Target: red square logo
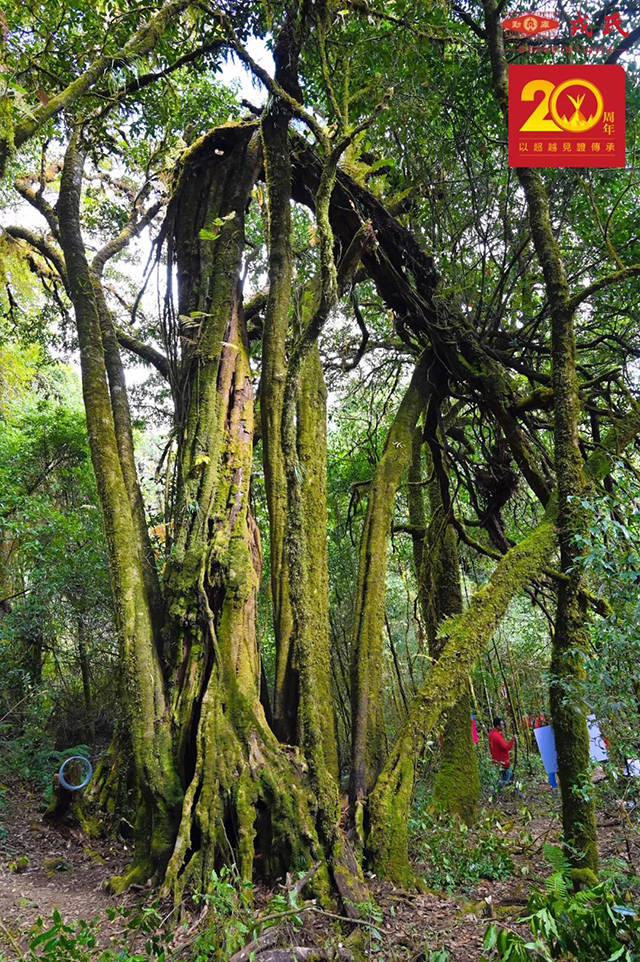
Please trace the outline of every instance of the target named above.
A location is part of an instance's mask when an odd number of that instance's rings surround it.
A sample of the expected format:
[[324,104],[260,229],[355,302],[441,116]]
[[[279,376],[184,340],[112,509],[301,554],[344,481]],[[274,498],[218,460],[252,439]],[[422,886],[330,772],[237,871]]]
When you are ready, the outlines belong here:
[[509,65],[509,167],[625,167],[625,71],[621,65],[577,65]]

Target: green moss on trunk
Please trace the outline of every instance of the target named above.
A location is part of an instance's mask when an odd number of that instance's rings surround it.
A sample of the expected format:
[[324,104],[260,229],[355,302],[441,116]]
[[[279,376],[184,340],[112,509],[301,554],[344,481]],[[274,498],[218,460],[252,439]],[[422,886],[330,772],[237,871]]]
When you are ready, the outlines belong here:
[[58,204],[61,240],[76,320],[81,357],[82,383],[91,453],[102,508],[122,660],[122,679],[121,696],[145,828],[136,835],[135,878],[147,878],[156,870],[162,871],[169,857],[182,799],[182,790],[174,767],[163,675],[159,660],[153,614],[141,560],[144,553],[134,521],[119,454],[114,418],[108,389],[98,309],[80,229],[80,205],[84,160],[77,147],[77,138],[74,134],[66,152]]
[[[511,600],[521,588],[539,575],[557,546],[556,528],[557,500],[552,496],[543,520],[527,538],[509,550],[496,567],[488,583],[475,593],[462,615],[445,622],[440,631],[445,643],[440,657],[428,675],[422,688],[410,706],[408,718],[401,729],[369,799],[369,832],[367,843],[372,866],[382,876],[400,881],[411,877],[408,856],[408,834],[406,820],[394,819],[396,793],[401,803],[407,782],[406,772],[412,778],[415,748],[435,727],[444,712],[453,706],[465,690],[469,675],[488,641],[493,635]],[[599,449],[586,462],[586,474],[591,481],[602,480],[611,469],[612,459],[640,433],[640,406],[636,405],[611,428]]]
[[301,492],[301,510],[305,600],[309,636],[303,639],[296,639],[296,648],[303,644],[307,647],[308,678],[301,679],[297,741],[309,755],[310,740],[319,738],[325,765],[337,784],[339,776],[337,746],[331,691],[328,552],[327,537],[326,462],[327,451],[326,428],[326,388],[320,355],[316,345],[303,366],[297,404],[297,436],[298,458],[302,473]]
[[419,361],[389,432],[383,453],[370,486],[365,520],[360,543],[354,619],[354,638],[352,656],[352,768],[349,797],[353,806],[371,790],[384,762],[384,724],[381,699],[382,671],[382,643],[385,609],[387,552],[396,493],[400,478],[411,462],[413,435],[418,418],[423,410],[430,390],[429,371],[431,360],[426,353]]
[[[448,519],[448,480],[437,429],[438,419],[435,399],[431,400],[426,420],[426,431],[429,442],[426,452],[430,521],[420,550],[414,553],[420,558],[419,595],[431,657],[437,661],[447,640],[437,634],[444,619],[462,614],[462,598],[456,535]],[[415,881],[408,859],[408,826],[414,782],[416,760],[421,756],[427,731],[420,731],[417,726],[406,726],[369,799],[370,832],[367,842],[368,855],[375,871],[385,877],[405,886]],[[448,699],[440,761],[434,787],[434,798],[436,805],[470,823],[475,817],[480,788],[476,753],[471,734],[468,674],[466,683],[463,677],[448,681],[460,694]],[[416,487],[410,496],[414,503],[411,507],[412,525],[425,516],[416,502],[420,487],[419,453],[414,445],[412,479]],[[438,463],[438,471],[434,465],[434,458]]]
[[297,735],[298,679],[292,663],[293,656],[292,645],[293,621],[289,597],[289,575],[284,541],[286,520],[286,481],[282,443],[282,415],[286,369],[286,345],[292,289],[291,218],[291,170],[288,138],[289,112],[278,101],[272,103],[261,124],[264,149],[269,226],[269,289],[262,344],[262,398],[261,407],[263,459],[270,526],[270,550],[273,617],[276,647],[276,662],[273,707],[275,731],[283,741],[294,743]]
[[[181,314],[197,312],[202,321],[193,343],[185,349],[181,368],[187,385],[177,459],[179,477],[174,551],[167,568],[168,603],[167,650],[173,651],[171,716],[179,768],[186,787],[181,821],[164,885],[179,900],[186,888],[207,888],[213,868],[234,860],[246,878],[257,872],[271,878],[321,862],[315,885],[326,898],[328,891],[328,871],[316,830],[318,804],[308,786],[303,760],[283,749],[267,725],[260,701],[260,661],[255,632],[255,611],[262,561],[259,533],[249,507],[254,428],[253,389],[238,279],[244,245],[244,214],[261,159],[259,139],[251,125],[230,125],[193,146],[185,159],[169,214],[173,221]],[[200,228],[221,221],[215,242],[200,239]],[[215,154],[216,137],[228,138],[223,152]]]
[[480,788],[477,760],[477,752],[472,737],[470,719],[470,711],[471,703],[469,693],[465,691],[454,707],[447,713],[443,733],[443,742],[439,767],[434,786],[434,800],[436,805],[451,814],[457,815],[468,824],[472,823],[476,817]]
[[[431,657],[437,660],[442,650],[444,640],[438,636],[438,630],[445,618],[461,614],[463,607],[457,541],[457,536],[449,518],[450,498],[448,472],[444,458],[442,440],[438,427],[440,419],[434,399],[426,418],[426,432],[428,441],[426,465],[430,520],[423,549],[420,583],[420,598]],[[473,821],[478,803],[480,786],[476,751],[472,738],[470,719],[470,700],[467,686],[456,704],[447,712],[444,726],[440,762],[434,785],[434,798],[437,805],[450,813],[460,816],[468,823]]]

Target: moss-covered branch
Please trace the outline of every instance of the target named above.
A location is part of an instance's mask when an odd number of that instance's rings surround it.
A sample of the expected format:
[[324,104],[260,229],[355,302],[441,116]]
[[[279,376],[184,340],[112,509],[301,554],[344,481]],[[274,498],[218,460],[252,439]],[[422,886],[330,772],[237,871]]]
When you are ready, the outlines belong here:
[[23,240],[36,250],[54,267],[64,286],[68,288],[68,281],[66,268],[64,258],[57,246],[43,236],[28,228],[18,225],[12,225],[3,229],[7,234],[17,240]]
[[128,222],[121,231],[102,246],[94,256],[91,266],[92,272],[98,277],[102,277],[106,262],[115,256],[129,245],[132,239],[138,236],[147,227],[162,208],[164,203],[162,200],[157,200],[145,211],[141,214],[137,209],[134,210]]
[[137,472],[131,416],[125,374],[112,315],[107,304],[99,272],[95,270],[95,260],[91,268],[91,278],[100,324],[105,364],[109,386],[116,439],[122,472],[131,507],[132,515],[136,530],[136,543],[141,553],[141,559],[150,607],[153,616],[157,642],[162,628],[164,607],[152,544]]
[[105,54],[96,59],[86,70],[63,90],[32,111],[27,118],[12,128],[8,117],[5,118],[5,127],[0,129],[0,178],[4,176],[7,162],[14,149],[18,149],[34,136],[49,120],[74,104],[112,67],[129,63],[133,60],[144,56],[153,50],[168,24],[189,5],[189,0],[168,0],[155,16],[142,25],[118,53]]
[[166,357],[159,351],[151,345],[141,341],[122,328],[116,328],[116,335],[119,343],[127,350],[155,368],[165,379],[169,379],[169,363]]
[[[415,759],[426,736],[435,728],[444,712],[453,707],[463,692],[477,660],[495,632],[511,600],[524,586],[537,577],[557,547],[557,499],[553,495],[542,521],[523,541],[511,548],[498,564],[488,582],[474,594],[469,605],[461,615],[445,622],[439,633],[444,643],[441,655],[429,673],[422,688],[410,706],[408,716],[392,748],[369,799],[369,823],[368,848],[373,867],[380,875],[404,882],[411,878],[408,855],[408,823],[401,813],[406,812],[412,790]],[[640,407],[634,407],[628,415],[615,424],[599,448],[588,460],[585,470],[591,482],[601,481],[611,469],[612,460],[640,433]],[[397,818],[389,819],[389,813],[398,812]]]

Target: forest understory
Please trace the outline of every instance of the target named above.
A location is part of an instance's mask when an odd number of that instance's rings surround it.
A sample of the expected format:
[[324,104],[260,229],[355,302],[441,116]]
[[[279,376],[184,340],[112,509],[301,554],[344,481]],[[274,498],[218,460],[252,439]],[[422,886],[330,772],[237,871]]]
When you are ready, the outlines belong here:
[[[412,866],[426,890],[405,890],[374,878],[366,879],[371,904],[363,907],[359,925],[301,897],[294,902],[301,910],[292,917],[289,893],[296,881],[288,877],[275,887],[256,882],[249,901],[233,903],[224,887],[207,904],[188,901],[177,914],[172,901],[144,885],[117,899],[107,891],[110,877],[123,871],[132,855],[122,838],[94,838],[72,822],[55,826],[42,821],[42,794],[17,783],[4,785],[0,829],[0,947],[6,959],[98,959],[100,952],[116,945],[112,959],[174,959],[178,962],[211,958],[277,960],[337,958],[402,962],[475,962],[482,957],[487,929],[493,921],[531,939],[527,925],[522,920],[532,890],[544,889],[553,865],[544,851],[550,845],[557,851],[562,839],[558,794],[529,775],[519,798],[508,792],[485,796],[477,844],[479,876],[473,885],[463,880],[466,841],[448,824],[420,826],[418,817],[412,832],[416,851],[426,831],[433,833],[428,859],[417,857]],[[621,811],[612,795],[597,813],[600,859],[611,877],[633,879],[628,895],[636,894],[640,861],[640,828],[636,812]],[[31,952],[28,945],[53,926],[52,942],[65,937],[54,925],[54,911],[59,911],[68,941],[43,952],[41,941]],[[251,938],[263,932],[276,935],[251,957]],[[97,947],[83,946],[81,921],[91,924]],[[228,937],[228,948],[219,955],[214,953]],[[301,955],[286,951],[293,946],[309,952]],[[449,885],[439,887],[449,872]]]

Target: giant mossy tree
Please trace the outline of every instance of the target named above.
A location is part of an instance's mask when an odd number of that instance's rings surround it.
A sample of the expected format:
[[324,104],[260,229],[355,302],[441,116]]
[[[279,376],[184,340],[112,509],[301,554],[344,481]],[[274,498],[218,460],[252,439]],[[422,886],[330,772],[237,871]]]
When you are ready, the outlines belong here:
[[[566,689],[580,682],[587,609],[603,609],[580,574],[576,540],[584,530],[576,499],[612,475],[616,458],[640,431],[640,416],[619,368],[640,349],[626,330],[594,339],[582,303],[602,291],[617,318],[640,256],[633,242],[622,260],[577,206],[574,228],[593,255],[588,274],[572,254],[560,255],[553,234],[572,195],[564,183],[550,199],[539,176],[520,172],[531,232],[514,227],[524,200],[502,168],[502,119],[475,79],[492,75],[503,100],[505,55],[494,6],[471,4],[469,11],[424,5],[418,25],[408,7],[391,14],[357,3],[287,3],[198,10],[169,2],[149,21],[137,8],[115,25],[87,6],[83,23],[58,22],[49,6],[42,25],[50,61],[20,54],[21,12],[7,21],[8,59],[42,104],[25,117],[15,87],[3,101],[2,167],[11,169],[19,196],[45,218],[45,231],[9,223],[2,244],[41,281],[48,302],[64,321],[71,305],[75,321],[92,458],[102,507],[120,644],[123,712],[96,779],[95,804],[112,811],[134,798],[137,858],[121,885],[155,876],[179,899],[225,861],[272,877],[320,863],[315,883],[326,896],[332,882],[349,905],[356,897],[359,867],[339,827],[339,775],[350,776],[351,814],[364,855],[375,870],[401,883],[412,882],[407,832],[417,762],[429,733],[445,725],[446,746],[435,796],[470,819],[474,793],[450,788],[458,751],[469,754],[468,678],[514,597],[534,585],[558,592],[554,696],[567,842],[578,865],[597,866],[589,801],[576,824],[568,814],[584,771],[585,727]],[[385,438],[365,481],[349,653],[351,714],[349,771],[339,773],[332,696],[327,525],[327,388],[333,327],[353,309],[363,338],[353,362],[342,361],[341,374],[390,354],[398,389]],[[421,616],[434,660],[396,726],[384,717],[384,635],[391,540],[404,529],[415,537]],[[148,533],[121,349],[153,365],[171,402],[162,571]],[[126,296],[105,278],[109,265],[149,224],[157,225],[150,262],[166,265],[161,314],[151,323],[136,298],[133,331],[114,320]],[[265,690],[255,619],[264,562],[251,485],[260,459],[266,498],[275,661],[272,694]],[[244,112],[211,76],[223,51],[233,51],[267,90],[267,105]],[[460,551],[479,553],[496,567],[463,607],[458,568]],[[426,529],[409,496],[409,525],[396,519],[407,484],[429,487]],[[273,76],[250,57],[245,40],[272,34]],[[427,424],[429,471],[415,473],[417,424]],[[629,212],[624,173],[605,193],[608,207]],[[481,122],[497,136],[479,141],[463,104],[473,95]],[[608,425],[600,438],[588,438],[581,403]],[[119,203],[96,215],[96,182]],[[440,56],[457,38],[467,45],[458,63]],[[504,509],[518,491],[522,520],[508,523]],[[308,212],[303,253],[294,232],[303,206]],[[380,70],[355,54],[374,43]],[[372,339],[366,326],[382,315],[387,326]],[[368,295],[364,318],[354,292],[361,284]],[[75,78],[69,51],[88,67]],[[267,279],[269,291],[248,302]],[[58,71],[58,91],[45,89]]]

